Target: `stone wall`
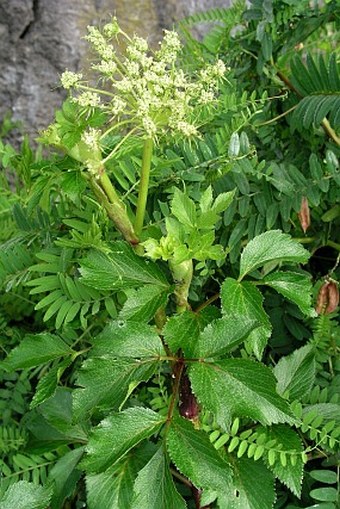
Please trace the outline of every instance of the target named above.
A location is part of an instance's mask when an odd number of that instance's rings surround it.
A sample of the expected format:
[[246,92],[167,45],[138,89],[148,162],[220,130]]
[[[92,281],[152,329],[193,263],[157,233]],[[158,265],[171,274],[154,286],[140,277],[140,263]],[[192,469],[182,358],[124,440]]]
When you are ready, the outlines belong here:
[[34,138],[39,130],[48,125],[53,118],[54,110],[59,107],[64,93],[58,86],[58,78],[65,68],[74,71],[86,67],[88,59],[87,52],[87,44],[82,38],[85,34],[87,25],[100,23],[108,19],[111,14],[116,15],[125,32],[147,36],[152,44],[160,37],[162,28],[171,28],[174,22],[189,14],[213,7],[227,6],[231,0],[6,0],[0,0],[0,121],[6,112],[11,112],[14,119],[22,121],[25,129]]

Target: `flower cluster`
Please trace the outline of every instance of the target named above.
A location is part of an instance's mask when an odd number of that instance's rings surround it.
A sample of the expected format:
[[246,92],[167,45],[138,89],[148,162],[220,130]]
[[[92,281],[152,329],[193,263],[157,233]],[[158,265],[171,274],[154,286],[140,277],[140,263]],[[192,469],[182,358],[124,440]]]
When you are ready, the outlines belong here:
[[[217,99],[218,84],[226,70],[223,62],[219,60],[214,64],[207,65],[195,76],[188,75],[176,66],[182,46],[178,34],[174,31],[166,31],[157,51],[150,50],[147,40],[137,36],[130,38],[119,28],[116,17],[101,30],[95,27],[88,27],[87,39],[101,61],[93,65],[93,69],[99,72],[106,83],[105,90],[95,89],[79,83],[81,76],[66,71],[63,75],[61,81],[65,89],[74,89],[73,100],[85,108],[101,108],[109,114],[111,131],[113,123],[119,126],[121,121],[130,122],[130,127],[139,129],[149,138],[155,138],[167,132],[189,138],[198,136],[200,111],[207,106],[214,105]],[[125,37],[126,48],[124,57],[113,46],[112,38]]]
[[75,73],[67,70],[62,74],[61,79],[61,83],[63,87],[67,90],[71,89],[72,88],[76,88],[77,85],[82,78],[82,74],[78,73]]

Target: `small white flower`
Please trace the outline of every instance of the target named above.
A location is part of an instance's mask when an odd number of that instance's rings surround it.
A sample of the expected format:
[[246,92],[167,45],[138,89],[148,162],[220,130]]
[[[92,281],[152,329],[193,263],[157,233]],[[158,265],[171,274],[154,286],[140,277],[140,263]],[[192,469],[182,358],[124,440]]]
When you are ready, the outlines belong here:
[[166,72],[166,63],[161,61],[154,61],[152,65],[152,71],[157,74],[162,75]]
[[198,99],[200,104],[208,104],[214,102],[215,98],[215,94],[212,91],[202,90],[200,97]]
[[219,77],[223,77],[226,71],[226,67],[223,61],[219,59],[215,64],[214,66],[214,70],[215,76]]
[[177,32],[165,30],[163,39],[160,43],[160,50],[156,54],[158,60],[164,62],[168,64],[173,64],[176,60],[179,52],[182,46]]
[[63,87],[67,90],[68,90],[73,87],[75,87],[82,78],[82,74],[78,73],[76,73],[66,70],[62,75],[60,80]]
[[144,78],[149,82],[153,83],[157,83],[159,80],[159,76],[151,70],[146,70],[144,74]]
[[93,69],[98,71],[105,75],[110,76],[116,73],[117,69],[117,66],[115,62],[111,60],[112,61],[107,61],[103,60],[98,64],[91,65]]
[[86,91],[80,95],[76,98],[74,99],[80,106],[85,107],[95,107],[99,106],[100,102],[100,96],[96,93],[95,93],[88,91]]
[[177,123],[176,128],[177,130],[185,136],[189,137],[196,136],[198,135],[198,131],[195,125],[182,121],[181,121]]
[[125,63],[125,66],[128,73],[132,76],[138,76],[140,73],[140,68],[138,62],[134,61],[130,61],[128,59]]
[[144,117],[142,121],[143,127],[146,133],[149,137],[153,137],[156,133],[157,132],[157,128],[155,124],[151,118],[149,117]]
[[101,48],[98,48],[98,53],[103,59],[104,60],[110,62],[114,59],[115,55],[115,52],[112,46],[111,45],[107,45]]
[[84,143],[91,149],[94,150],[98,150],[99,146],[100,131],[94,128],[90,128],[82,134],[81,138]]
[[133,44],[136,49],[141,52],[147,52],[149,48],[148,49],[148,44],[146,40],[142,38],[135,35],[133,39]]
[[100,32],[98,28],[93,26],[87,26],[88,34],[85,38],[94,48],[97,52],[100,48],[101,49],[107,45],[107,42],[104,37]]
[[124,111],[127,105],[125,101],[118,96],[115,96],[112,100],[110,104],[111,104],[111,110],[114,116],[117,116]]
[[186,88],[188,84],[187,80],[183,71],[184,70],[177,70],[174,79],[174,83],[175,87],[180,88]]
[[130,78],[125,77],[120,80],[115,82],[114,86],[115,86],[117,90],[122,92],[123,93],[128,93],[132,91],[134,87],[133,83]]
[[161,50],[166,48],[168,50],[172,50],[176,52],[178,52],[181,48],[182,47],[178,33],[174,31],[164,30],[164,37],[162,42],[161,43]]

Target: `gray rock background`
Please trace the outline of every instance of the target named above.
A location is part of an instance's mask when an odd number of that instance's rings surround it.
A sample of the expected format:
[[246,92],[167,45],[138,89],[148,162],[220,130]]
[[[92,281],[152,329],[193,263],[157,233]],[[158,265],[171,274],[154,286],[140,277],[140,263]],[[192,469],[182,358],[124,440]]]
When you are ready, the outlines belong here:
[[155,43],[160,37],[163,28],[171,28],[174,22],[187,15],[213,7],[227,7],[231,0],[6,0],[0,0],[0,122],[6,113],[12,112],[12,119],[23,121],[24,131],[30,134],[31,139],[35,138],[39,130],[45,127],[52,121],[55,109],[59,107],[65,92],[58,87],[60,74],[67,68],[75,72],[86,67],[88,60],[88,45],[82,38],[86,33],[87,25],[104,23],[112,14],[116,15],[123,29],[128,33],[137,33],[141,36],[148,37],[151,43]]

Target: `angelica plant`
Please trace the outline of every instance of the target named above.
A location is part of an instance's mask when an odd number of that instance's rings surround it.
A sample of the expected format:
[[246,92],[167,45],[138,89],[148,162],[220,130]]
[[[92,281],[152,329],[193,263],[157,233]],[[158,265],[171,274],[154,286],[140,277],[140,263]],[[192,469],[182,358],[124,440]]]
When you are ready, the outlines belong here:
[[[40,137],[50,151],[33,153],[26,141],[19,154],[11,146],[0,143],[0,161],[15,174],[18,184],[15,194],[1,173],[0,204],[1,243],[0,258],[0,317],[1,345],[0,378],[6,390],[0,390],[0,403],[3,413],[0,425],[0,509],[65,509],[69,507],[95,509],[283,509],[328,501],[328,509],[336,509],[336,466],[340,432],[338,390],[339,365],[335,359],[340,347],[337,321],[339,257],[312,292],[310,237],[298,238],[316,222],[312,202],[301,212],[301,194],[338,178],[336,155],[329,150],[325,158],[329,174],[320,176],[321,167],[310,176],[295,178],[294,212],[280,206],[290,200],[291,187],[283,166],[261,160],[258,138],[267,127],[258,127],[257,118],[278,96],[245,94],[236,76],[253,72],[249,66],[228,69],[228,53],[207,55],[222,27],[215,27],[210,40],[182,43],[176,31],[166,31],[157,49],[150,49],[146,40],[123,33],[115,18],[102,28],[89,27],[87,38],[95,54],[90,76],[66,70],[60,81],[69,94],[54,122]],[[237,2],[231,11],[217,10],[212,18],[241,10]],[[237,27],[256,10],[234,19]],[[322,225],[323,204],[321,200],[318,225]],[[334,60],[329,70],[335,83]],[[263,14],[269,16],[267,2]]]
[[[65,142],[64,117],[59,117],[56,123],[49,128],[44,138],[45,142],[63,147],[69,155],[83,164],[90,184],[97,197],[105,206],[109,215],[123,235],[132,244],[137,246],[143,229],[154,145],[166,137],[184,137],[190,139],[201,136],[199,130],[209,118],[209,110],[213,110],[218,100],[218,86],[226,71],[225,64],[219,59],[213,64],[205,65],[194,75],[187,74],[176,65],[182,48],[179,36],[176,32],[166,30],[157,50],[151,50],[146,40],[137,36],[130,38],[119,26],[118,21],[114,18],[101,29],[90,26],[86,37],[99,60],[91,67],[98,75],[98,83],[102,84],[102,88],[92,86],[83,80],[83,75],[66,70],[61,77],[61,84],[70,94],[70,107],[78,109],[79,116],[84,119],[84,128],[71,143]],[[114,160],[132,135],[138,135],[143,139],[142,158],[138,196],[134,220],[130,219],[112,181],[108,177],[105,164]],[[185,277],[190,282],[191,263],[187,264],[185,276],[183,266],[177,267],[179,261],[172,260],[175,281],[181,281]],[[121,137],[112,149],[105,150],[108,137],[118,133]],[[98,116],[100,125],[86,127],[86,119]],[[125,44],[124,52],[119,52],[119,45]]]

